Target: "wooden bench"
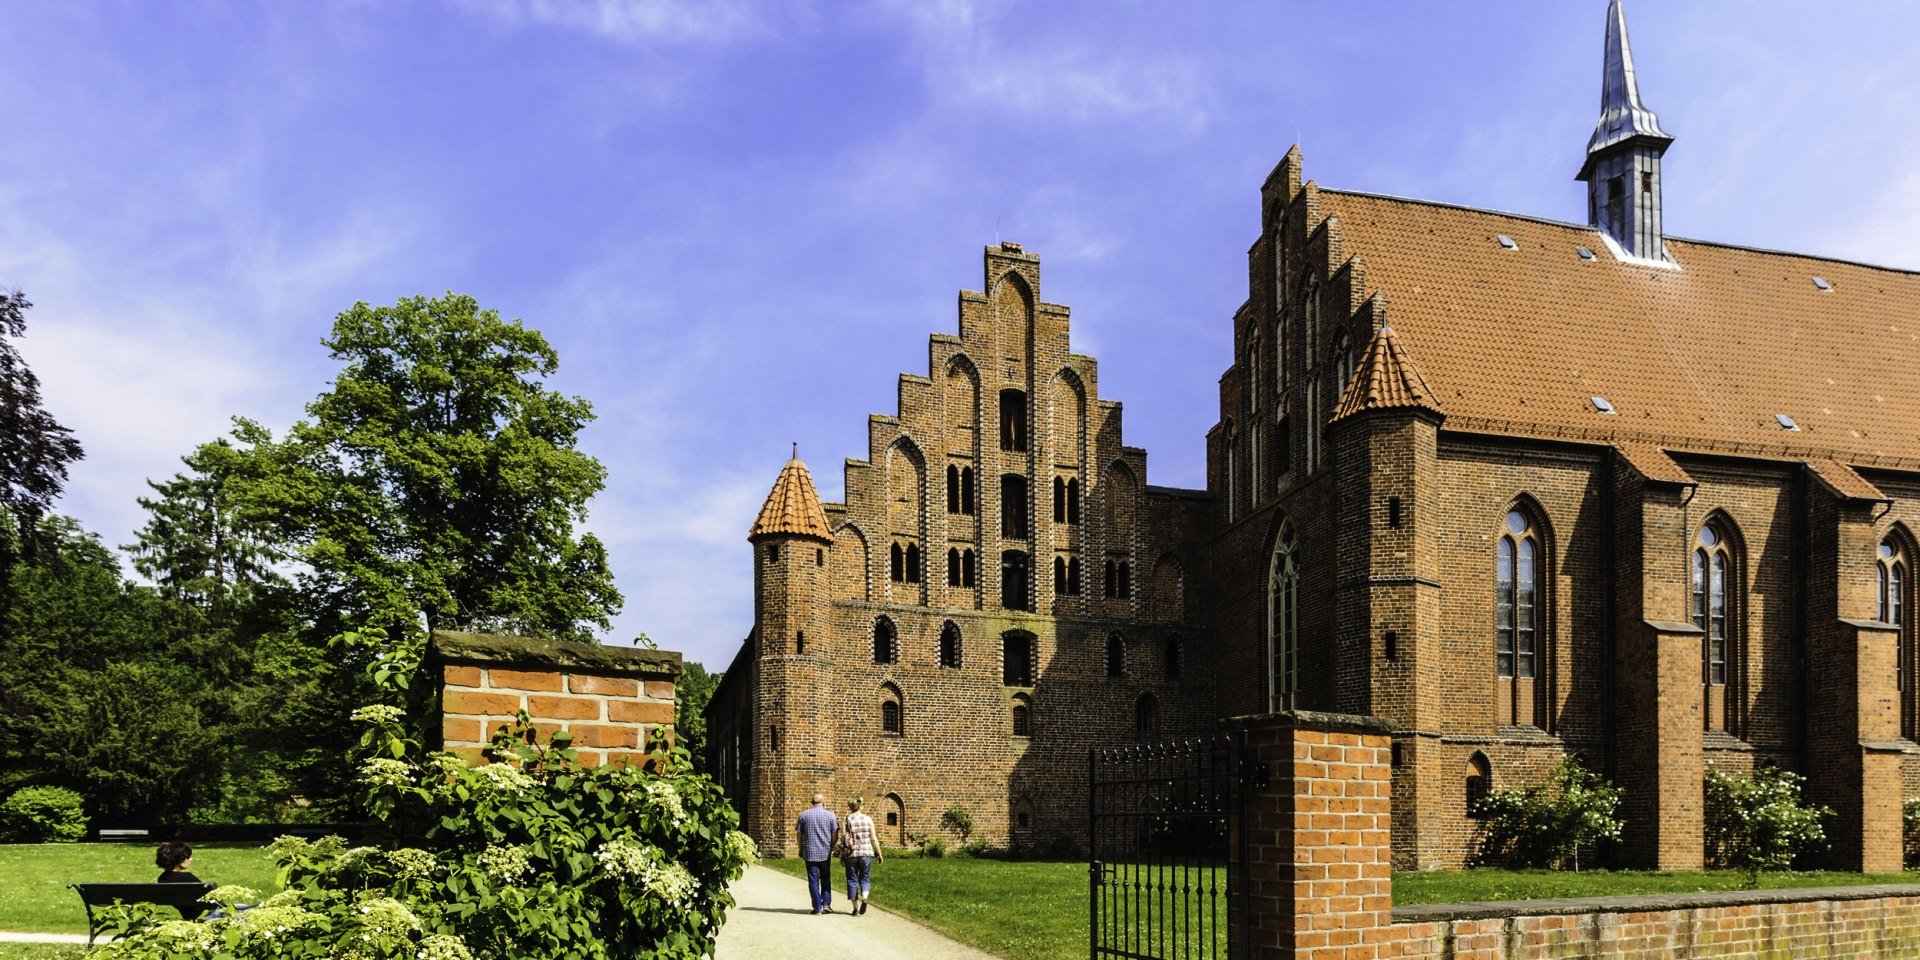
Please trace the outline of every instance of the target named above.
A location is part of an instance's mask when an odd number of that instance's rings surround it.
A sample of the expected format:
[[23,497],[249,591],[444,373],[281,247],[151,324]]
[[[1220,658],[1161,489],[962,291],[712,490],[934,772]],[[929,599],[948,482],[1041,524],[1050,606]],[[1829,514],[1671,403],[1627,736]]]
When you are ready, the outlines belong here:
[[216,883],[198,883],[80,883],[67,885],[80,895],[87,911],[89,932],[88,946],[91,950],[100,929],[95,917],[95,908],[109,906],[115,903],[147,903],[175,907],[184,919],[193,920],[212,908],[199,901],[216,888]]

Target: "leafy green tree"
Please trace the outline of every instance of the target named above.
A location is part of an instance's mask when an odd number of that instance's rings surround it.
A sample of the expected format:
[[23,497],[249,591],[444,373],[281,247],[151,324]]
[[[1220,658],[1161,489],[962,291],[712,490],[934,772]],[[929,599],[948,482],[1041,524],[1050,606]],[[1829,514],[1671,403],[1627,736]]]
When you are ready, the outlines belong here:
[[134,568],[170,599],[210,607],[225,603],[254,585],[283,582],[273,565],[281,559],[259,517],[245,512],[239,493],[252,463],[225,438],[205,444],[181,459],[189,469],[164,482],[147,481],[155,496],[137,499],[149,515],[146,524],[136,533],[136,541],[125,548],[132,555]]
[[599,539],[574,532],[606,476],[598,461],[574,448],[579,434],[593,416],[588,402],[547,388],[559,358],[541,334],[480,307],[472,297],[451,293],[441,298],[409,297],[388,308],[360,303],[338,316],[325,346],[345,367],[281,440],[253,421],[237,420],[236,439],[249,458],[246,510],[266,521],[304,569],[301,591],[315,600],[316,627],[329,636],[351,621],[378,624],[398,640],[423,637],[423,629],[491,629],[566,639],[591,639],[593,628],[607,629],[621,602]]
[[1547,779],[1540,784],[1491,792],[1476,803],[1470,814],[1484,821],[1484,831],[1476,862],[1483,864],[1568,868],[1579,871],[1581,854],[1603,840],[1618,840],[1625,825],[1617,812],[1623,793],[1599,774],[1587,769],[1577,757],[1567,757],[1553,767]]
[[1705,828],[1708,865],[1745,871],[1747,888],[1757,888],[1760,871],[1787,869],[1798,855],[1825,842],[1822,820],[1834,814],[1829,808],[1802,802],[1803,775],[1763,763],[1749,776],[1742,776],[1708,765],[1705,783]]
[[688,751],[696,771],[711,775],[713,771],[709,767],[711,759],[708,755],[708,731],[704,712],[719,684],[722,674],[708,672],[700,662],[686,661],[682,673],[677,679],[675,691],[675,730],[677,743]]
[[0,291],[0,597],[5,594],[14,559],[42,557],[49,544],[34,536],[68,478],[68,465],[82,458],[84,452],[78,441],[42,407],[38,379],[20,354],[14,341],[26,332],[25,314],[32,304],[19,292]]

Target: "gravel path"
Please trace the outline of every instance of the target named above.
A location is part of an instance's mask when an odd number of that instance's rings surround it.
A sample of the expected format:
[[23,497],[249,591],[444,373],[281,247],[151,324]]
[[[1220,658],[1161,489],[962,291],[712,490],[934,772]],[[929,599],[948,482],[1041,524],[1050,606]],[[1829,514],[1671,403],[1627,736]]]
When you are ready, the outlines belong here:
[[835,894],[832,914],[812,915],[809,911],[806,881],[754,865],[730,888],[737,900],[718,939],[716,960],[966,960],[998,960],[992,955],[950,939],[923,926],[872,906],[860,917],[848,915],[843,889]]

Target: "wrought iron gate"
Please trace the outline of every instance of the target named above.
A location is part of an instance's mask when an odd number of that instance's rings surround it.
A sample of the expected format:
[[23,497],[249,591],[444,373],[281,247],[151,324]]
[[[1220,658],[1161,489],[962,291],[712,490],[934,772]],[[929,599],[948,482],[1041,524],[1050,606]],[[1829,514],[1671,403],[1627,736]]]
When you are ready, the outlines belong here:
[[1245,837],[1239,829],[1253,785],[1265,782],[1265,771],[1245,762],[1242,735],[1222,735],[1091,752],[1089,770],[1090,904],[1090,957],[1145,960],[1226,960],[1230,920],[1246,923]]

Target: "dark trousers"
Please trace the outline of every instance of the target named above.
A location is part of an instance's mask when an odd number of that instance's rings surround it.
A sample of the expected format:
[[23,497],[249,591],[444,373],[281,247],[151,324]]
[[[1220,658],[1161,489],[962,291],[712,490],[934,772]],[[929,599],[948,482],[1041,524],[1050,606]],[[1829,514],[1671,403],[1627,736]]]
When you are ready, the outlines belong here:
[[832,882],[830,868],[831,860],[806,861],[807,875],[812,908],[815,913],[826,909],[831,905]]

